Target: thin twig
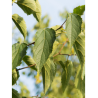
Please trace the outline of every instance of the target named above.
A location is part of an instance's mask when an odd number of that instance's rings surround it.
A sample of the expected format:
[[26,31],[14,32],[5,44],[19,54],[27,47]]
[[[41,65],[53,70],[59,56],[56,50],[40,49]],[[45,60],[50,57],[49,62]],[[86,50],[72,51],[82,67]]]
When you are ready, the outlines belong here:
[[28,46],[36,43],[34,42],[31,43],[26,46]]
[[69,55],[67,56],[77,55],[75,54],[61,54],[61,53],[58,55]]
[[61,48],[59,52],[60,53],[64,46],[68,41],[68,38]]
[[58,53],[53,56],[54,57],[60,54],[60,53],[64,46],[68,41],[68,38],[65,43],[63,45]]
[[54,31],[56,31],[62,28],[64,24],[67,20],[67,18],[62,25],[58,28]]
[[31,67],[35,66],[37,64],[35,64],[25,67],[17,69],[16,70],[16,71],[20,70]]

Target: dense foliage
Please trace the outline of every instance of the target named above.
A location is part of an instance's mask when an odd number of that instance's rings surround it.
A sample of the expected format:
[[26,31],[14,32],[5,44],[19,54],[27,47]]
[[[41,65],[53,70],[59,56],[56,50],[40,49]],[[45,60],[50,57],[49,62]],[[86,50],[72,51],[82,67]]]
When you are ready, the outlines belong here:
[[[47,14],[46,16],[45,16],[41,18],[41,7],[38,1],[39,0],[12,0],[12,3],[16,3],[27,15],[31,15],[32,14],[38,22],[33,28],[32,30],[36,30],[36,34],[33,38],[33,42],[28,43],[30,42],[28,40],[29,36],[29,32],[27,31],[25,22],[23,18],[17,14],[12,14],[12,19],[16,26],[19,30],[22,35],[23,35],[24,39],[22,42],[18,38],[18,42],[12,45],[12,85],[13,85],[17,82],[20,75],[19,74],[19,70],[24,69],[24,68],[18,69],[17,66],[20,66],[23,62],[27,64],[29,66],[25,67],[26,68],[30,67],[30,71],[29,76],[33,74],[31,73],[37,71],[37,75],[35,75],[36,83],[39,84],[43,81],[43,86],[44,92],[40,92],[40,97],[36,96],[36,98],[85,98],[85,24],[82,19],[81,16],[85,10],[85,5],[79,6],[73,9],[73,13],[64,12],[60,14],[64,22],[61,26],[59,25],[54,26],[50,28],[47,28],[49,24],[50,20]],[[20,82],[21,90],[21,94],[19,94],[16,90],[12,88],[12,98],[31,98],[29,90]],[[27,51],[28,48],[29,50],[30,48],[32,57],[28,55],[26,55]],[[40,76],[42,76],[42,80],[41,81]],[[28,92],[23,92],[23,90],[25,90]],[[44,22],[44,20],[45,19],[48,21]],[[65,30],[63,27],[65,24]]]

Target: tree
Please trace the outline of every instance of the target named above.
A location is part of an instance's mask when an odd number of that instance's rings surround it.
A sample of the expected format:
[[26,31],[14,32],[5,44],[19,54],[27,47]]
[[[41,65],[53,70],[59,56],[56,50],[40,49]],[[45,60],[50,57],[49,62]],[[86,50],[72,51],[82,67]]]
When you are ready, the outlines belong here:
[[[67,97],[72,98],[85,98],[85,29],[84,24],[85,24],[82,20],[81,16],[85,10],[85,5],[79,6],[73,9],[73,13],[68,13],[65,12],[60,14],[64,20],[64,23],[61,25],[57,25],[50,28],[46,28],[49,24],[50,19],[49,19],[47,15],[41,18],[41,7],[38,1],[39,0],[18,0],[15,2],[16,0],[12,0],[12,3],[16,3],[27,15],[33,14],[34,18],[35,17],[38,22],[32,29],[37,31],[35,36],[34,37],[34,42],[29,43],[28,39],[29,33],[26,28],[26,26],[25,22],[23,18],[17,14],[12,15],[12,19],[18,29],[23,36],[24,37],[24,41],[22,42],[18,40],[18,42],[12,45],[12,85],[13,85],[18,81],[19,75],[19,70],[21,70],[25,68],[32,68],[29,74],[35,71],[37,72],[37,75],[35,76],[37,84],[38,83],[42,82],[39,78],[41,75],[43,79],[42,81],[43,83],[44,92],[45,93],[41,92],[41,98],[45,98],[46,97],[50,98],[54,97],[59,98],[63,98]],[[12,89],[12,98],[29,98],[29,90],[20,83],[20,85],[24,87],[28,93],[23,95],[23,91],[20,95],[15,89]],[[20,65],[22,61],[28,65],[29,66],[17,69],[17,66],[21,66]],[[30,48],[32,57],[28,55],[26,55],[26,52],[28,48]],[[47,18],[47,22],[42,21],[46,18]],[[65,30],[63,27],[65,23]],[[21,90],[23,90],[22,87]],[[35,97],[38,98],[38,96]]]

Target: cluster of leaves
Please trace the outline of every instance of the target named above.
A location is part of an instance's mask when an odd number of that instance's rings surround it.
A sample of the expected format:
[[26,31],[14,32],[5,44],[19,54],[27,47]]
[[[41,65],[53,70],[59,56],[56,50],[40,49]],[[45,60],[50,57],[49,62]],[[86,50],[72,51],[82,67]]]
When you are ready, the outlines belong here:
[[[43,96],[49,95],[50,89],[53,81],[55,77],[56,73],[58,69],[61,70],[58,68],[58,64],[62,68],[61,75],[61,83],[62,85],[60,89],[64,94],[62,97],[62,98],[66,96],[66,97],[73,98],[83,98],[84,94],[85,96],[85,90],[84,92],[85,86],[84,88],[85,80],[85,34],[86,33],[82,32],[82,20],[81,16],[85,10],[85,5],[82,6],[79,6],[74,9],[73,12],[74,13],[70,13],[67,15],[67,19],[65,27],[67,27],[65,29],[61,28],[58,30],[57,30],[60,26],[57,25],[50,28],[44,28],[37,24],[36,26],[39,30],[36,33],[36,35],[34,45],[32,50],[33,54],[33,58],[29,57],[31,56],[26,55],[26,52],[29,46],[28,43],[22,43],[18,42],[12,45],[12,85],[14,85],[18,79],[19,77],[18,69],[15,68],[18,66],[20,66],[22,60],[23,61],[29,66],[30,65],[36,65],[32,67],[38,73],[37,75],[38,77],[40,73],[42,74],[43,82],[44,94]],[[14,1],[16,0],[12,0],[12,3],[16,3],[27,15],[33,14],[33,15],[40,24],[42,23],[41,20],[41,7],[38,1],[39,0],[17,0],[17,2]],[[70,79],[73,73],[73,69],[74,65],[72,61],[70,60],[66,60],[66,54],[67,56],[76,55],[79,59],[80,65],[78,66],[77,71],[75,78],[75,85],[74,83],[75,89],[70,88],[73,90],[69,93],[72,93],[72,95],[70,97],[68,90],[70,89],[68,86],[69,82],[70,84]],[[25,41],[27,34],[26,26],[25,22],[23,18],[17,14],[13,14],[15,15],[12,15],[12,19],[15,24],[19,30],[20,32],[24,37],[24,41]],[[12,89],[12,98],[20,98],[20,96],[16,90],[14,89]],[[60,42],[59,37],[63,36],[62,35],[66,36],[66,38],[64,38],[64,43]],[[70,53],[67,53],[67,51],[63,51],[63,48],[65,48],[67,43],[68,46],[69,44],[69,48],[68,52]],[[72,54],[71,49],[73,49],[75,50],[74,54]],[[73,94],[73,93],[78,92],[77,96]],[[62,55],[63,59],[59,59]],[[64,52],[63,54],[61,51],[61,50]],[[82,88],[81,86],[82,84]]]

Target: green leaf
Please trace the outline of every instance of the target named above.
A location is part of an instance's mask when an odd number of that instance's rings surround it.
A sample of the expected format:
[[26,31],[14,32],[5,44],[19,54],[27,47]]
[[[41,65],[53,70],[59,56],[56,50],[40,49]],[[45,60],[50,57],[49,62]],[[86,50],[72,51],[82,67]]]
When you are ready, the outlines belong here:
[[65,33],[65,30],[62,28],[58,30],[57,29],[61,26],[59,25],[58,25],[51,27],[51,28],[58,31],[56,31],[56,34],[63,33]]
[[15,24],[21,33],[24,37],[25,40],[27,34],[26,25],[24,19],[17,14],[13,14],[12,17],[12,19]]
[[54,78],[55,74],[55,67],[56,69],[54,62],[53,63],[53,58],[49,58],[43,67],[42,70],[43,84],[44,92],[46,93],[48,90]]
[[65,90],[65,89],[67,86],[69,82],[72,72],[72,68],[73,66],[71,61],[66,61],[65,66],[65,70],[63,70],[61,78],[62,88],[64,92]]
[[[35,64],[35,62],[33,58],[31,58],[31,56],[26,55],[23,57],[23,61],[29,66]],[[30,67],[33,69],[37,71],[37,70],[35,66],[32,66],[34,67]]]
[[14,85],[18,79],[19,77],[19,73],[18,70],[17,72],[15,68],[13,71],[12,69],[12,85]]
[[82,68],[80,64],[77,69],[77,71],[75,79],[75,87],[79,89],[82,93],[84,96],[85,92],[85,76],[83,80],[82,81],[81,76]]
[[86,75],[86,37],[85,33],[81,32],[78,36],[76,40],[75,41],[74,45],[73,45],[77,55],[79,59],[80,63],[82,67],[82,78],[83,80],[85,73]]
[[17,5],[28,15],[33,14],[31,13],[36,12],[36,7],[35,0],[17,0]]
[[43,66],[43,63],[44,65],[52,51],[53,45],[54,42],[56,38],[55,35],[55,31],[53,29],[45,28],[47,29],[43,29],[37,30],[39,31],[35,34],[37,35],[33,49],[34,59],[36,63],[39,74]]
[[73,9],[73,12],[74,14],[83,15],[83,13],[85,10],[85,5],[81,5],[83,6],[79,6]]
[[84,98],[82,94],[79,89],[73,88],[70,95],[70,98]]
[[[44,91],[45,93],[48,92],[49,88],[54,78],[55,72],[56,72],[56,66],[55,63],[53,62],[53,55],[54,55],[57,49],[58,46],[59,44],[59,42],[56,41],[53,43],[53,49],[52,49],[52,52],[49,57],[48,60],[46,62],[43,68],[42,68],[42,77],[43,77],[43,88],[44,88]],[[49,72],[52,72],[48,74],[48,70]],[[52,78],[49,78],[49,77],[52,76]],[[49,68],[48,66],[50,66]],[[49,76],[49,75],[51,75]],[[48,65],[48,66],[47,66]],[[51,82],[50,81],[51,81]],[[49,83],[49,84],[48,84]],[[48,86],[47,86],[48,85]]]
[[59,61],[59,63],[62,67],[64,71],[65,70],[65,66],[63,62],[61,61]]
[[33,14],[37,21],[40,21],[41,17],[41,7],[38,1],[39,0],[17,0],[17,5],[28,15]]
[[85,64],[83,64],[82,69],[81,79],[83,80],[85,75]]
[[35,0],[36,5],[37,9],[36,7],[37,12],[33,13],[33,15],[39,23],[41,19],[41,7],[38,1],[39,0]]
[[58,47],[60,43],[57,41],[56,40],[53,44],[52,54],[51,52],[50,57],[53,57],[55,54]]
[[69,14],[69,16],[66,22],[66,32],[71,46],[72,44],[73,46],[73,44],[81,31],[81,28],[82,20],[80,16],[75,14]]
[[16,92],[16,90],[12,88],[12,98],[20,98],[20,96],[18,92],[17,90]]
[[14,69],[21,64],[21,62],[24,56],[26,55],[27,45],[26,43],[18,43],[20,42],[13,44],[12,47],[12,71]]

